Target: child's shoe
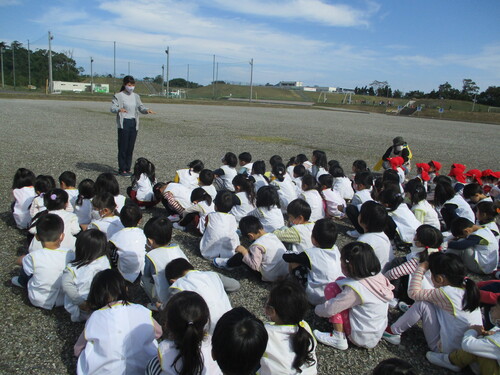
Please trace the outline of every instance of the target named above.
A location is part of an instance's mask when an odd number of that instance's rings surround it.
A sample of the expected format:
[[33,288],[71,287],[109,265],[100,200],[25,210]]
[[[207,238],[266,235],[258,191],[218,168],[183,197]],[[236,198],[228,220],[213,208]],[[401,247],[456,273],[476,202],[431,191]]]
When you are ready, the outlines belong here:
[[390,327],[387,327],[383,334],[382,338],[388,342],[394,345],[400,345],[401,341],[401,335],[392,333],[392,332]]
[[359,238],[361,234],[356,230],[350,230],[352,231],[347,231],[346,234],[350,237],[355,239]]
[[397,305],[398,309],[404,313],[406,313],[409,309],[412,306],[402,301],[400,301]]
[[174,222],[173,224],[173,228],[174,228],[181,231],[186,231],[186,227],[184,226],[179,225],[177,222]]
[[19,276],[16,276],[12,278],[11,281],[13,285],[21,288],[24,288],[23,285],[20,284],[19,280]]
[[438,353],[430,351],[426,353],[426,357],[429,362],[437,366],[445,368],[450,370],[454,372],[460,372],[461,368],[452,364],[447,353]]
[[223,269],[232,269],[227,265],[229,258],[220,258],[218,257],[213,259],[212,263],[216,268]]
[[317,330],[314,330],[313,333],[317,340],[318,341],[325,345],[330,346],[340,350],[348,350],[348,342],[343,332],[334,331],[330,333],[331,332],[321,332]]
[[180,215],[176,214],[168,216],[168,219],[172,222],[178,222],[180,219]]

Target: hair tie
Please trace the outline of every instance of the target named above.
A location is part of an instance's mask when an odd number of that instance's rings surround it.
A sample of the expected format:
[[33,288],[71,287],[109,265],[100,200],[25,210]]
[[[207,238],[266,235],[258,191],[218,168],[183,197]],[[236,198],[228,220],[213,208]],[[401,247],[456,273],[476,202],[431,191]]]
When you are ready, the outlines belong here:
[[305,324],[304,321],[300,321],[298,324],[300,327],[305,328]]
[[425,250],[427,250],[431,247],[428,246],[424,246]]
[[50,197],[50,199],[54,201],[55,200],[57,199],[57,195],[55,194],[51,194]]
[[441,246],[440,246],[436,249],[440,252],[443,250]]
[[190,321],[186,324],[189,325],[194,325],[193,321]]
[[349,263],[349,260],[347,259],[345,259],[345,263]]
[[464,277],[463,281],[463,285],[466,286],[467,282],[467,281],[469,278],[468,277]]

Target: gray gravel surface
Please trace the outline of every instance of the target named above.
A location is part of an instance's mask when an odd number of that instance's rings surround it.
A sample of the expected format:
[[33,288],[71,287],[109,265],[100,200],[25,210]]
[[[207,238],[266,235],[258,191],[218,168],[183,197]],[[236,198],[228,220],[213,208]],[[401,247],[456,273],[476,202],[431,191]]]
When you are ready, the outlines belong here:
[[[202,159],[208,168],[217,168],[224,153],[250,151],[255,159],[268,160],[275,153],[287,158],[298,153],[311,154],[314,149],[325,150],[329,159],[338,159],[348,172],[354,159],[363,159],[373,166],[396,135],[403,135],[410,145],[416,162],[441,161],[446,171],[453,162],[465,163],[469,168],[498,169],[499,128],[494,125],[415,119],[373,114],[351,113],[310,109],[156,104],[151,106],[157,115],[143,116],[134,157],[145,156],[156,164],[158,180],[169,180],[192,159]],[[26,167],[38,174],[52,174],[56,179],[63,170],[74,170],[78,179],[95,178],[102,172],[116,169],[116,122],[107,103],[16,100],[0,99],[0,157],[1,163],[0,194],[0,231],[2,235],[0,242],[0,273],[3,281],[0,286],[0,314],[3,323],[0,327],[0,374],[74,374],[76,360],[72,356],[72,347],[84,325],[71,323],[68,315],[62,308],[46,311],[30,306],[25,290],[11,286],[10,279],[19,272],[15,265],[16,257],[25,253],[24,233],[15,229],[10,211],[12,178],[17,168]],[[420,373],[443,374],[447,372],[430,365],[425,359],[426,345],[420,328],[416,327],[406,333],[399,347],[382,342],[372,351],[353,347],[344,352],[320,345],[317,350],[319,374],[367,374],[383,359],[396,356],[410,361]],[[224,273],[240,280],[243,288],[230,296],[233,306],[244,306],[264,320],[263,305],[270,287],[244,268]],[[178,242],[198,269],[207,270],[213,269],[207,260],[202,259],[197,248],[199,237],[175,231],[174,240]],[[327,330],[329,326],[325,320],[315,317],[311,309],[307,319],[315,329]],[[338,221],[341,234],[337,245],[341,246],[348,241],[344,234],[350,227],[347,223]],[[145,304],[146,298],[140,288],[134,287],[131,292],[135,301]],[[153,215],[164,213],[160,207],[145,211],[143,223]],[[123,194],[130,179],[118,177]],[[398,312],[391,312],[390,320],[397,319]]]

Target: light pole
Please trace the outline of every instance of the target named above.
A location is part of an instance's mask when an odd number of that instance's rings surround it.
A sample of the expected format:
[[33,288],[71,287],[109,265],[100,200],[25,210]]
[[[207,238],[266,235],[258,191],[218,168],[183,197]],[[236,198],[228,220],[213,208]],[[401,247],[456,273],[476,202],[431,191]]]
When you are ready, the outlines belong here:
[[4,82],[4,74],[3,57],[4,51],[3,46],[0,46],[0,56],[1,70],[2,88],[4,88],[5,87]]
[[169,48],[167,45],[167,50],[166,48],[165,52],[167,56],[166,77],[166,96],[168,99],[169,95]]
[[251,70],[250,83],[250,100],[248,101],[252,102],[253,92],[253,57],[250,61]]
[[161,86],[160,95],[163,95],[164,79],[164,73],[165,67],[166,66],[162,65],[162,71],[161,82]]
[[91,93],[92,95],[94,91],[93,90],[93,63],[94,61],[92,57],[90,57],[90,71],[91,75],[90,79],[91,83],[90,91],[91,89]]
[[49,68],[49,93],[52,94],[53,92],[53,84],[52,65],[52,58],[51,41],[53,38],[53,37],[50,31],[48,32],[49,52],[48,56]]
[[28,38],[28,64],[29,81],[28,83],[30,87],[31,85],[31,75],[30,58],[30,43]]
[[13,77],[13,81],[14,91],[16,88],[16,83],[15,66],[15,44],[13,43],[11,44],[12,54],[12,67]]

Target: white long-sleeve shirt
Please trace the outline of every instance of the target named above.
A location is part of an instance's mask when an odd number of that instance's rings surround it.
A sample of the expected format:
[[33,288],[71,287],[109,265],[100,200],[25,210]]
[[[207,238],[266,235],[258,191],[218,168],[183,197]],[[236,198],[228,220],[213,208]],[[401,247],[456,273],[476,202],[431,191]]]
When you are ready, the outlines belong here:
[[494,359],[500,364],[500,328],[494,328],[495,334],[488,336],[479,336],[478,332],[474,329],[470,329],[466,331],[462,340],[462,348],[463,350],[476,355],[480,357]]

